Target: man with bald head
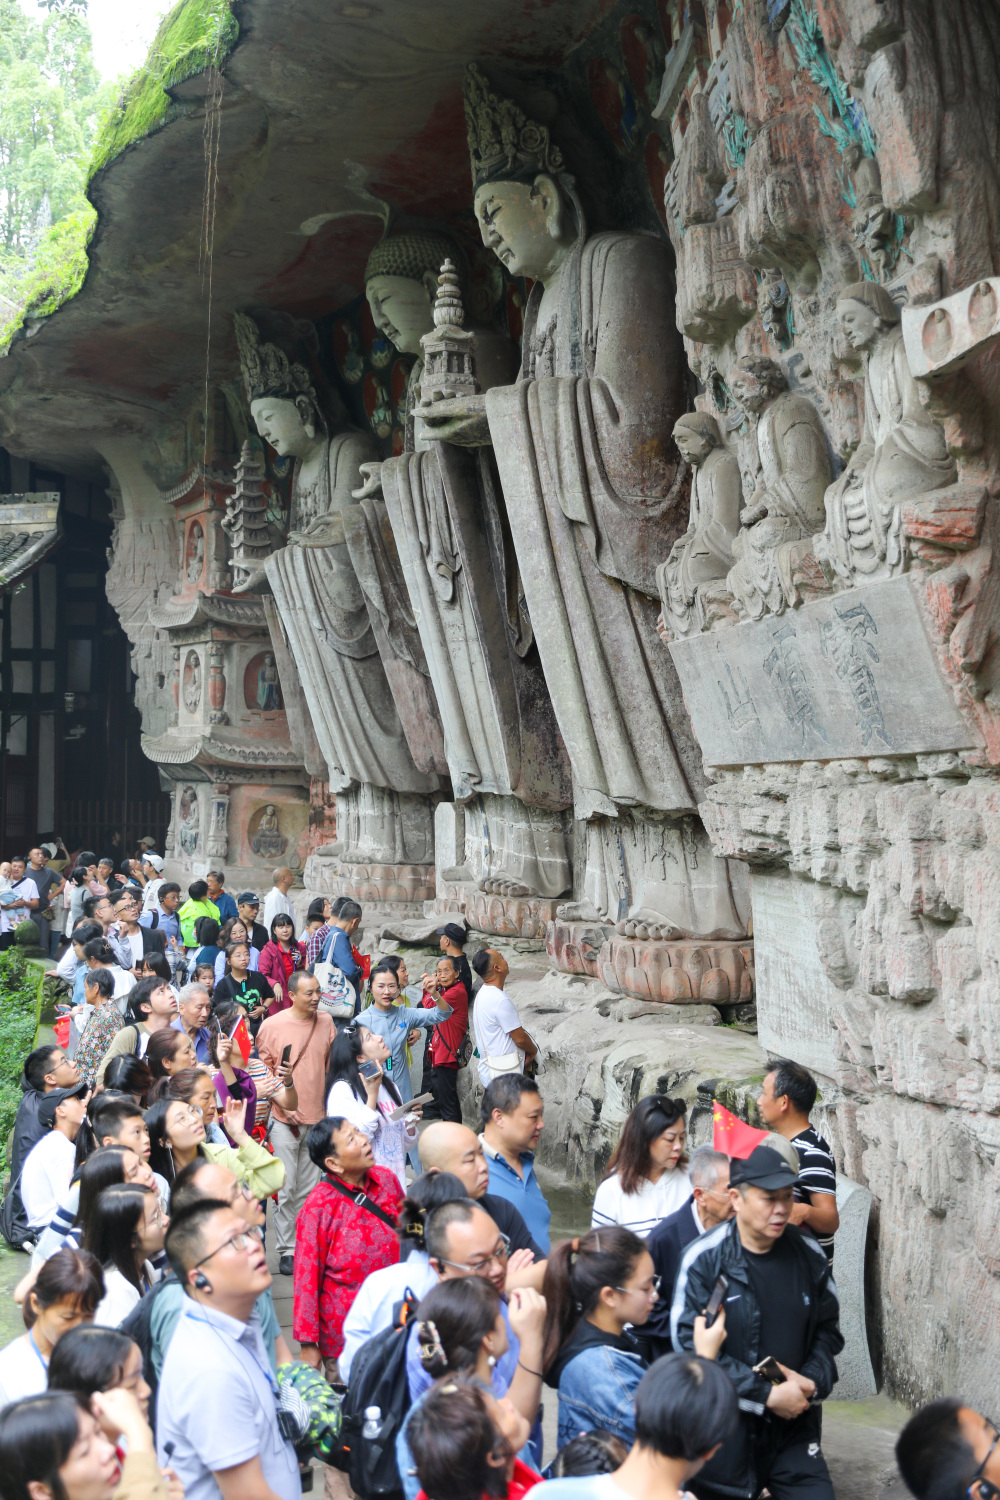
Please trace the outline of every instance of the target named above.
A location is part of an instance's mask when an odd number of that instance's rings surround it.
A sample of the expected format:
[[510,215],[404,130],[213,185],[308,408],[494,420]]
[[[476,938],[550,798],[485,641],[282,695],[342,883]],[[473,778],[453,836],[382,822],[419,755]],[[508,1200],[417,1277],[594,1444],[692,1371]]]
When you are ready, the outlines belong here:
[[[448,1172],[460,1179],[470,1197],[483,1207],[503,1234],[509,1239],[511,1252],[529,1249],[538,1267],[544,1275],[545,1252],[534,1240],[519,1209],[505,1199],[488,1192],[489,1168],[480,1139],[469,1127],[449,1122],[435,1122],[426,1127],[419,1139],[420,1162],[425,1172]],[[536,1284],[534,1277],[527,1284]],[[541,1286],[541,1274],[536,1285]]]

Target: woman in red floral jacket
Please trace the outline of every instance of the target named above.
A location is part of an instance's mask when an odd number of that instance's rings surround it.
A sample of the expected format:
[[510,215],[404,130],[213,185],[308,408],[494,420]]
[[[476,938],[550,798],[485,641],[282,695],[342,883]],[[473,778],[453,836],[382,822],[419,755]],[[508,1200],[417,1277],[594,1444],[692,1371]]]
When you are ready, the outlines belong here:
[[[301,1359],[338,1381],[337,1361],[344,1344],[343,1323],[362,1282],[371,1272],[399,1261],[399,1242],[393,1227],[405,1195],[393,1170],[374,1166],[371,1146],[364,1134],[345,1119],[326,1117],[308,1129],[307,1148],[311,1159],[326,1176],[310,1192],[297,1219],[294,1263],[293,1337],[301,1343]],[[389,1222],[355,1199],[359,1189]]]

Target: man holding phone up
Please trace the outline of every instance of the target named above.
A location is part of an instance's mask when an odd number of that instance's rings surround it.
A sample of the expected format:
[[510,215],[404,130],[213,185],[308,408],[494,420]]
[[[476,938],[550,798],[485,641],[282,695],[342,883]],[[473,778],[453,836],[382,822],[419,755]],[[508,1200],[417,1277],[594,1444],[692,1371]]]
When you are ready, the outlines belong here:
[[730,1195],[735,1217],[691,1243],[681,1262],[671,1310],[671,1334],[676,1350],[694,1351],[695,1321],[722,1292],[720,1316],[725,1318],[725,1333],[717,1359],[736,1385],[740,1409],[740,1429],[691,1481],[690,1488],[700,1500],[757,1494],[766,1486],[777,1500],[788,1500],[793,1494],[807,1500],[834,1500],[834,1491],[820,1445],[820,1402],[828,1396],[837,1377],[834,1360],[845,1344],[839,1328],[839,1303],[826,1254],[812,1235],[791,1224],[796,1175],[777,1150],[759,1145],[747,1159],[731,1161]]
[[291,1007],[263,1021],[257,1037],[258,1055],[276,1075],[289,1062],[299,1105],[293,1112],[272,1104],[271,1140],[275,1153],[285,1165],[285,1186],[280,1190],[274,1219],[280,1274],[293,1275],[296,1219],[310,1191],[319,1181],[322,1174],[309,1155],[306,1143],[309,1127],[325,1117],[325,1074],[335,1029],[330,1015],[318,1011],[320,992],[318,979],[302,970],[292,973],[288,981]]

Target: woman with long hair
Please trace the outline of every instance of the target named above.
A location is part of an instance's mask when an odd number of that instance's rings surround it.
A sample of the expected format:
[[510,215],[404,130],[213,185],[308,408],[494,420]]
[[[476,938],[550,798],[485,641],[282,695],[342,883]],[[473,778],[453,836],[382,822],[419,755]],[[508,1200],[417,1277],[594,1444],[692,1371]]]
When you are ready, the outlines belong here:
[[[77,1248],[82,1240],[84,1220],[102,1190],[116,1183],[135,1183],[148,1187],[156,1187],[155,1178],[147,1162],[128,1146],[108,1145],[95,1149],[77,1170],[70,1188],[53,1219],[40,1236],[32,1255],[32,1274],[36,1275],[41,1264],[65,1246]],[[23,1289],[19,1286],[15,1294],[15,1300],[23,1300],[17,1293]]]
[[163,1212],[156,1190],[137,1183],[108,1186],[101,1192],[83,1224],[83,1247],[96,1257],[104,1270],[105,1294],[94,1316],[94,1322],[116,1328],[160,1275],[149,1260],[162,1252],[169,1220]]
[[[124,1389],[96,1393],[88,1400],[76,1393],[51,1390],[16,1403],[0,1415],[0,1470],[5,1500],[144,1500],[182,1500],[181,1485],[171,1470],[166,1482],[158,1469],[152,1433],[134,1396]],[[126,1455],[122,1461],[104,1428],[116,1429]]]
[[267,1006],[274,997],[274,991],[268,979],[252,969],[252,961],[256,953],[245,939],[234,939],[226,949],[225,973],[217,980],[213,1001],[216,1005],[226,1001],[235,1001],[239,1003],[248,1019],[252,1035],[256,1036],[257,1030],[267,1011]]
[[[405,1192],[406,1188],[405,1166],[407,1154],[415,1147],[418,1135],[415,1123],[390,1117],[404,1104],[399,1091],[383,1067],[390,1054],[388,1043],[364,1025],[353,1023],[337,1033],[331,1046],[326,1082],[326,1115],[347,1119],[365,1134],[372,1147],[375,1164],[387,1167],[395,1173]],[[375,1070],[370,1077],[361,1075],[361,1067],[370,1063]]]
[[146,1051],[145,1059],[155,1084],[157,1080],[170,1077],[174,1074],[197,1066],[197,1055],[193,1044],[185,1031],[170,1027],[151,1036]]
[[284,1164],[249,1136],[244,1125],[246,1110],[244,1103],[230,1100],[222,1114],[226,1132],[237,1148],[206,1143],[204,1122],[199,1108],[181,1099],[167,1097],[158,1099],[147,1113],[146,1120],[150,1135],[151,1153],[150,1166],[170,1183],[183,1168],[200,1156],[209,1161],[226,1166],[241,1182],[245,1182],[258,1200],[264,1200],[283,1186],[285,1178]]
[[259,973],[270,982],[276,995],[268,1008],[268,1016],[290,1007],[291,1003],[288,991],[288,982],[292,973],[305,968],[305,944],[295,941],[293,920],[288,914],[280,913],[272,920],[270,941],[266,944],[259,961]]
[[559,1391],[558,1442],[560,1449],[579,1432],[601,1427],[630,1444],[635,1437],[633,1395],[648,1363],[627,1328],[644,1325],[656,1300],[658,1283],[653,1261],[642,1240],[630,1230],[611,1226],[559,1244],[550,1252],[543,1285],[546,1310],[542,1365],[546,1384]]
[[518,1455],[518,1446],[522,1446],[528,1425],[506,1398],[499,1399],[472,1374],[450,1376],[434,1386],[412,1410],[407,1425],[412,1461],[420,1487],[415,1500],[522,1500],[541,1479]]
[[426,1173],[412,1183],[400,1208],[396,1231],[400,1241],[400,1261],[369,1273],[363,1282],[344,1321],[344,1346],[338,1361],[342,1380],[349,1382],[351,1364],[359,1349],[374,1335],[391,1326],[395,1308],[409,1292],[419,1299],[437,1285],[438,1278],[430,1263],[424,1233],[427,1216],[443,1204],[467,1196],[466,1188],[459,1178],[447,1172]]
[[627,1117],[618,1143],[610,1159],[604,1180],[598,1187],[593,1204],[592,1228],[620,1225],[645,1238],[660,1221],[680,1208],[691,1195],[691,1181],[687,1170],[685,1112],[685,1101],[656,1093],[641,1100]]
[[[48,1364],[53,1349],[62,1335],[81,1322],[92,1320],[105,1291],[100,1263],[89,1253],[65,1247],[49,1258],[41,1267],[22,1304],[22,1316],[27,1331],[0,1350],[0,1407],[46,1389]],[[6,1497],[6,1483],[0,1485]]]

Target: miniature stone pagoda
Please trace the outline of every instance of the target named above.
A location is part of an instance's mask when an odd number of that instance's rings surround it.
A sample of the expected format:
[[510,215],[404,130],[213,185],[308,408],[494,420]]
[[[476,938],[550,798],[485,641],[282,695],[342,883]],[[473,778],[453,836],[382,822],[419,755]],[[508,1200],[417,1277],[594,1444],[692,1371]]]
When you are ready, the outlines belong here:
[[465,317],[458,273],[449,257],[442,264],[439,277],[439,286],[433,309],[434,330],[422,336],[420,340],[424,356],[424,368],[421,380],[420,405],[424,407],[440,401],[460,399],[475,395],[479,389],[474,367],[475,335],[462,327]]

